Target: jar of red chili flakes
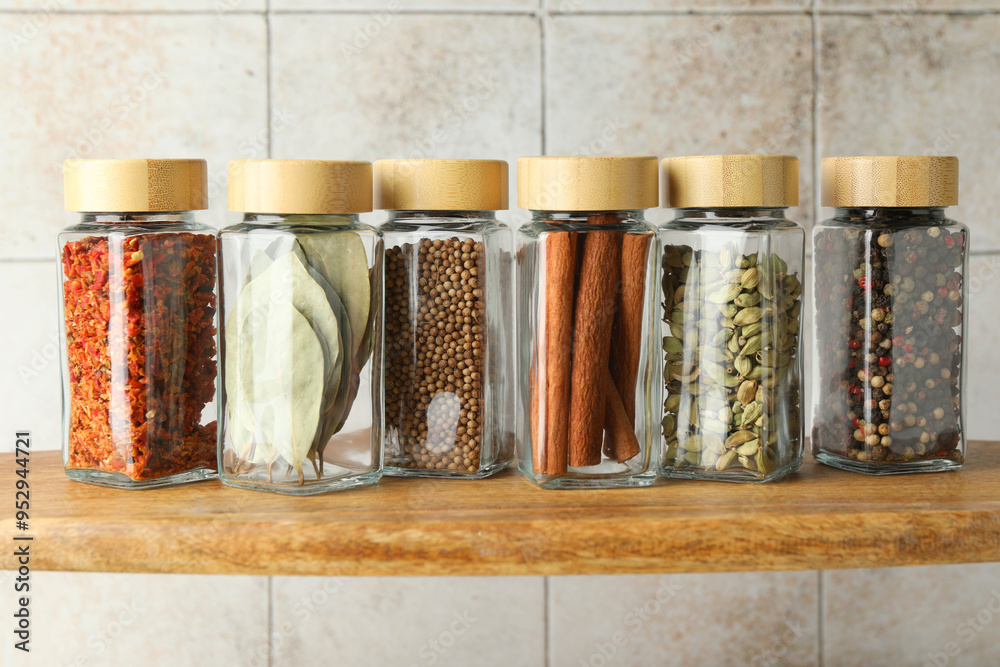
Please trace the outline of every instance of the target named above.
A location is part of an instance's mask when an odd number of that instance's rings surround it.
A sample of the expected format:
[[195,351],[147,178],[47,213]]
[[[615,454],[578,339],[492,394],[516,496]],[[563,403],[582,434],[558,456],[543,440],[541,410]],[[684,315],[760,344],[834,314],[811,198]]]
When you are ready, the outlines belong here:
[[216,475],[216,398],[217,328],[216,230],[195,220],[194,211],[207,209],[207,168],[204,160],[68,160],[65,165],[65,209],[81,213],[79,222],[60,233],[62,321],[63,446],[66,475],[77,481],[122,488],[142,488],[200,480]]

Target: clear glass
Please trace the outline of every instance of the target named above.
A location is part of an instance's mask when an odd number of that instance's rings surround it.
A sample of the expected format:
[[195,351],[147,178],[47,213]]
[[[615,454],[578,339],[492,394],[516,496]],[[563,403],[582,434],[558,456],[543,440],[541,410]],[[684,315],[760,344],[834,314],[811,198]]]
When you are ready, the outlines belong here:
[[804,230],[786,217],[782,208],[751,208],[747,209],[682,209],[658,230],[662,244],[662,321],[660,325],[664,391],[660,426],[663,442],[659,473],[669,477],[735,482],[767,482],[787,475],[802,466],[804,436],[801,412],[802,355],[800,351],[802,274],[804,261]]
[[654,230],[639,211],[555,212],[534,211],[532,222],[519,229],[518,258],[519,281],[517,326],[518,354],[518,461],[525,478],[547,489],[647,486],[656,478],[651,462],[654,406],[659,402],[654,355],[649,354],[653,344],[656,279]]
[[146,488],[207,479],[216,476],[216,387],[217,271],[215,229],[196,222],[192,212],[145,214],[85,214],[57,237],[60,251],[61,365],[63,393],[63,457],[67,476],[77,481],[119,488]]
[[946,217],[943,208],[837,208],[834,216],[814,229],[815,342],[813,355],[812,450],[818,461],[838,468],[873,475],[954,470],[964,463],[966,442],[963,406],[966,322],[967,227]]
[[382,474],[383,388],[381,379],[382,341],[383,242],[379,230],[360,222],[357,215],[246,215],[241,223],[225,228],[220,234],[223,364],[220,440],[218,450],[220,477],[226,485],[292,495],[308,495],[376,483]]
[[512,232],[489,211],[393,211],[382,229],[386,245],[386,405],[385,470],[389,475],[466,478],[484,478],[506,468],[513,457],[512,381],[513,371],[512,308]]

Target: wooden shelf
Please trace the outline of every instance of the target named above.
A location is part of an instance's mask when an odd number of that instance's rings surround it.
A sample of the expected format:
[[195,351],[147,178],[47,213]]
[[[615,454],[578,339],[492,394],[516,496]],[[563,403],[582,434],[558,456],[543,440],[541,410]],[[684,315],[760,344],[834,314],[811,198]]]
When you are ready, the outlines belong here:
[[[141,491],[120,491],[71,482],[64,476],[58,452],[35,453],[31,462],[31,500],[32,568],[53,570],[308,575],[472,575],[585,574],[814,569],[1000,561],[1000,443],[973,442],[967,466],[961,472],[868,478],[817,465],[808,454],[803,470],[783,481],[767,485],[740,485],[670,480],[646,489],[591,491],[547,491],[535,488],[513,471],[480,482],[389,478],[372,487],[301,499],[226,488],[216,481]],[[13,497],[13,466],[3,466],[0,484]],[[15,532],[13,520],[3,521],[3,538],[9,547]],[[16,570],[12,548],[6,548],[0,566]]]

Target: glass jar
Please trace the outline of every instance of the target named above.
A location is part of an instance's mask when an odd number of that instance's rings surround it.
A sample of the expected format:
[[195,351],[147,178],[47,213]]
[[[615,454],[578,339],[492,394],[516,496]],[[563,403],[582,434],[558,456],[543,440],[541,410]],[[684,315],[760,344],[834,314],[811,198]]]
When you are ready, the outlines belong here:
[[513,456],[512,400],[513,342],[511,334],[512,232],[495,218],[495,211],[508,208],[508,164],[500,160],[407,159],[375,162],[375,208],[389,210],[389,218],[382,228],[386,244],[385,324],[387,336],[385,368],[386,396],[385,464],[387,475],[482,478],[506,468]]
[[307,495],[371,484],[382,474],[383,395],[380,368],[382,352],[382,241],[380,231],[359,221],[358,213],[372,211],[371,163],[307,160],[236,160],[229,163],[229,208],[244,214],[242,222],[221,230],[220,245],[224,381],[221,406],[220,477],[226,485],[294,495]]
[[614,157],[531,157],[518,160],[518,206],[532,210],[532,221],[519,229],[518,354],[518,457],[521,470],[529,480],[545,488],[613,487],[646,486],[656,481],[651,463],[653,407],[657,401],[653,322],[655,296],[654,229],[645,222],[642,210],[658,204],[657,158],[651,156],[622,156]]
[[737,482],[766,482],[785,476],[801,467],[803,452],[803,422],[801,416],[802,356],[800,352],[802,274],[804,259],[804,230],[784,215],[786,207],[798,205],[798,159],[788,155],[719,155],[670,158],[662,162],[670,206],[677,209],[675,218],[660,227],[662,250],[662,308],[663,410],[660,424],[663,446],[660,473],[668,477]]
[[204,160],[134,160],[67,160],[64,166],[66,210],[80,212],[79,222],[59,234],[63,408],[63,454],[66,473],[72,480],[120,488],[145,488],[215,477],[216,407],[216,230],[196,221],[193,211],[207,209],[207,168]]
[[962,396],[963,385],[968,228],[946,217],[944,208],[958,203],[958,160],[954,156],[825,158],[822,162],[822,205],[835,207],[834,217],[818,225],[813,233],[814,253],[815,324],[812,449],[819,462],[866,475],[955,470],[964,462],[966,441]]

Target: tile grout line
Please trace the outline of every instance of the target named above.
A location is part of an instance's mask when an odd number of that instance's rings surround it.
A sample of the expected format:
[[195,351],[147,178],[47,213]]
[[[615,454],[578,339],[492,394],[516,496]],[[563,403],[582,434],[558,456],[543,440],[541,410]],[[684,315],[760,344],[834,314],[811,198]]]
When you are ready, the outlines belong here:
[[267,577],[268,607],[267,628],[267,663],[268,667],[273,667],[274,662],[272,634],[273,622],[273,576],[269,575]]
[[[1000,8],[981,7],[937,8],[926,8],[914,11],[904,8],[867,9],[863,8],[838,8],[810,9],[783,8],[738,10],[722,7],[704,8],[614,11],[544,11],[551,16],[584,17],[672,16],[696,16],[715,15],[722,10],[739,16],[809,15],[814,12],[823,15],[851,15],[858,16],[903,15],[917,16],[922,15],[988,16],[1000,14]],[[77,16],[139,15],[158,16],[209,16],[218,13],[213,10],[102,10],[69,10],[53,12],[54,15]],[[540,10],[491,10],[487,8],[465,10],[459,9],[436,10],[430,9],[399,12],[405,15],[431,15],[532,16]],[[226,13],[234,15],[371,15],[370,10],[353,9],[349,10],[324,9],[320,10],[266,10],[233,10]],[[38,14],[37,9],[0,9],[0,15],[19,15]]]
[[266,34],[266,88],[267,128],[267,135],[268,139],[267,154],[268,158],[273,158],[272,115],[272,31],[271,19],[270,0],[267,1],[266,5],[267,11],[264,16],[265,20]]
[[547,100],[547,84],[546,80],[547,74],[547,44],[549,15],[547,10],[539,10],[540,44],[540,102],[541,106],[540,127],[541,132],[540,141],[541,155],[547,154],[547,120],[546,116]]
[[818,601],[817,618],[818,622],[817,629],[818,661],[818,667],[824,667],[825,656],[824,635],[824,625],[825,621],[824,614],[824,585],[823,570],[817,570]]
[[[812,66],[813,94],[814,98],[812,136],[813,158],[812,168],[813,174],[813,211],[812,230],[821,222],[821,163],[822,159],[820,141],[821,109],[823,97],[820,80],[821,36],[821,23],[819,11],[817,5],[820,0],[814,0],[812,12],[812,37],[813,59]],[[811,243],[807,242],[808,248],[811,252]]]
[[549,584],[549,576],[545,575],[543,579],[544,598],[543,615],[544,638],[543,645],[545,667],[550,667],[551,663],[550,615],[550,608],[551,604]]

